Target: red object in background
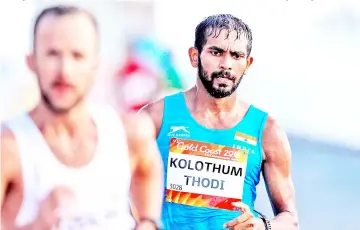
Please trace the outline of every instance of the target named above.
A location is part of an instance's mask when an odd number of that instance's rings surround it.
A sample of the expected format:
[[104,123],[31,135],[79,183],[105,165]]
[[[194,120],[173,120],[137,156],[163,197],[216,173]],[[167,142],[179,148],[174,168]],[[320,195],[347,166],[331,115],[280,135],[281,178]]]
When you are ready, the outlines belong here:
[[156,94],[157,83],[158,79],[154,73],[143,65],[138,61],[134,58],[129,58],[123,66],[116,76],[117,88],[120,101],[122,101],[121,107],[128,111],[136,112],[140,109],[147,104],[151,102]]
[[137,71],[142,68],[139,64],[139,63],[134,60],[135,59],[130,58],[125,64],[122,69],[118,72],[117,77],[118,79],[130,77],[132,73]]
[[149,103],[150,103],[150,101],[142,104],[138,104],[132,105],[130,106],[130,110],[136,112],[138,111],[143,107]]

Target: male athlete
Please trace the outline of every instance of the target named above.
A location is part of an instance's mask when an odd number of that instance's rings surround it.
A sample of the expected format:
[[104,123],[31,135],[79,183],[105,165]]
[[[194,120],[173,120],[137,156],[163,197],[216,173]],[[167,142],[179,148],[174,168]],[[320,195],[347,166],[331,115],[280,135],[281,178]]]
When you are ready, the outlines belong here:
[[[279,127],[275,120],[257,108],[237,99],[238,94],[236,90],[254,59],[250,56],[252,45],[252,34],[250,28],[242,21],[234,16],[221,14],[208,17],[197,26],[195,32],[195,44],[188,52],[191,65],[199,70],[196,85],[187,91],[168,96],[143,108],[142,111],[151,115],[157,129],[157,142],[165,164],[166,198],[164,202],[162,218],[166,229],[176,230],[235,229],[233,230],[252,229],[294,230],[298,227],[293,184],[290,174],[291,157],[289,144],[286,135]],[[256,197],[256,186],[259,182],[261,170],[264,176],[276,217],[269,221],[265,216],[255,211],[254,204]]]
[[96,21],[91,14],[81,9],[69,6],[59,6],[45,9],[37,18],[34,29],[33,53],[27,59],[29,68],[36,74],[41,92],[41,100],[37,106],[27,114],[15,118],[3,124],[1,135],[1,193],[2,229],[7,230],[19,229],[26,230],[75,229],[134,229],[134,222],[129,209],[129,189],[139,217],[136,229],[158,230],[158,221],[161,215],[163,184],[162,164],[155,140],[155,128],[150,118],[140,115],[120,116],[108,107],[98,107],[85,103],[85,95],[90,89],[99,62],[99,39]]

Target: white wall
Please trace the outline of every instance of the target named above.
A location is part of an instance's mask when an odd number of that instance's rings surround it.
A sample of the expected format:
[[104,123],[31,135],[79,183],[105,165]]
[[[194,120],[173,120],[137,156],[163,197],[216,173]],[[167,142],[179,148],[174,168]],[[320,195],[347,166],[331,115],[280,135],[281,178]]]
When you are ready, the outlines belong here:
[[[31,21],[30,20],[32,11],[34,10],[34,5],[32,2],[14,1],[0,1],[0,29],[1,33],[0,40],[0,65],[3,70],[0,74],[0,119],[8,116],[7,115],[8,111],[18,111],[21,109],[13,102],[22,100],[31,107],[36,98],[36,93],[28,93],[34,91],[36,88],[36,83],[26,69],[25,62],[25,55],[30,43],[29,37]],[[23,96],[27,94],[27,98]]]
[[[176,61],[189,86],[195,82],[196,71],[190,67],[187,55],[187,49],[193,44],[195,27],[200,20],[206,16],[216,13],[232,13],[247,22],[253,30],[253,55],[255,60],[251,70],[240,87],[240,93],[242,97],[268,111],[279,120],[288,131],[292,131],[309,138],[331,141],[353,147],[360,147],[360,112],[359,108],[360,90],[360,69],[358,64],[360,51],[360,27],[347,29],[348,21],[338,20],[347,18],[341,15],[329,22],[330,12],[345,8],[347,2],[347,9],[354,10],[355,16],[360,14],[360,6],[353,1],[344,1],[341,6],[337,1],[271,1],[271,4],[264,1],[226,1],[207,3],[203,1],[182,2],[178,1],[156,1],[155,15],[156,31],[158,37],[173,48]],[[360,23],[359,16],[356,24]]]

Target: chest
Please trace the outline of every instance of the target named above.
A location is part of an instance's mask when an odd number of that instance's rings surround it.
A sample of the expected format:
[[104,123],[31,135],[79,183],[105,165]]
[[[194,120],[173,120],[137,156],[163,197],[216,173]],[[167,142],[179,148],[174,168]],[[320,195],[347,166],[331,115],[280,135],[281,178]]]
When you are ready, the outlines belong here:
[[25,179],[32,181],[32,193],[36,196],[35,200],[41,199],[56,186],[65,186],[70,188],[76,195],[80,207],[82,207],[86,210],[93,210],[102,205],[110,205],[112,201],[116,202],[116,197],[126,197],[128,192],[130,180],[130,167],[128,151],[127,150],[126,139],[115,131],[110,129],[104,130],[101,125],[98,133],[88,133],[76,138],[43,135],[42,139],[38,137],[36,143],[27,142],[26,155],[37,156],[27,163],[27,171],[29,176]]
[[198,124],[207,128],[212,129],[219,130],[230,129],[234,127],[243,119],[244,115],[245,114],[235,114],[215,115],[217,116],[212,115],[194,112],[192,112],[192,117]]
[[256,151],[258,146],[258,136],[250,130],[240,124],[226,129],[217,129],[209,128],[194,122],[186,120],[180,121],[174,121],[168,122],[163,124],[162,129],[162,135],[159,136],[158,141],[158,145],[161,147],[170,146],[170,142],[172,138],[191,140],[204,142],[214,144],[223,145],[228,147],[232,147],[238,149],[245,149],[251,152]]
[[89,164],[94,157],[99,143],[98,139],[98,135],[95,133],[90,135],[85,133],[83,136],[74,137],[63,135],[64,136],[59,136],[43,135],[45,141],[50,151],[57,160],[61,163],[67,166],[72,167],[81,167]]
[[[166,201],[175,203],[187,200],[187,196],[194,198],[197,196],[204,198],[201,202],[205,202],[208,207],[214,207],[232,210],[231,205],[227,206],[226,202],[237,202],[242,200],[244,188],[257,179],[257,175],[260,169],[261,159],[256,145],[254,146],[246,142],[244,137],[242,140],[239,136],[246,136],[242,133],[247,130],[240,127],[224,130],[219,130],[209,129],[192,122],[181,121],[181,122],[172,122],[164,125],[163,128],[168,129],[167,136],[158,141],[165,167],[166,181]],[[188,205],[201,206],[204,204],[194,204],[191,201]]]
[[241,161],[250,167],[247,168],[251,171],[252,169],[257,170],[261,167],[262,155],[259,147],[258,136],[245,126],[238,125],[233,128],[222,130],[210,129],[188,120],[183,120],[181,121],[173,121],[165,123],[162,125],[163,133],[158,139],[158,145],[165,165],[169,165],[171,159],[170,155],[177,151],[177,154],[186,155],[193,154],[204,157],[219,157],[223,159],[230,159],[235,157],[241,157]]

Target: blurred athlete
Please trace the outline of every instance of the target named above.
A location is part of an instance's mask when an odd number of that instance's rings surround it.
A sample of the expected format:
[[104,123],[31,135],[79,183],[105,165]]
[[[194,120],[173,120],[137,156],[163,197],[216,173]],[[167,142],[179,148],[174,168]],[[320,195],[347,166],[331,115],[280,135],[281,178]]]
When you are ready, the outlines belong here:
[[29,68],[36,74],[41,92],[41,100],[37,106],[27,114],[14,118],[3,124],[1,135],[1,187],[2,229],[29,229],[38,230],[61,229],[133,229],[135,224],[129,209],[129,190],[131,186],[131,196],[139,217],[136,229],[159,229],[158,222],[161,212],[163,185],[162,164],[155,141],[155,130],[151,119],[144,115],[119,115],[110,108],[93,106],[85,102],[85,97],[91,86],[99,61],[99,39],[96,21],[91,14],[81,9],[69,6],[45,8],[37,18],[34,29],[33,53],[27,59]]
[[[241,20],[231,15],[222,14],[208,17],[197,26],[195,33],[195,44],[188,52],[191,65],[198,70],[196,85],[189,90],[172,95],[146,106],[142,110],[153,118],[157,131],[157,142],[165,164],[166,196],[163,208],[163,221],[165,229],[178,230],[232,229],[236,230],[251,229],[296,230],[298,226],[293,183],[290,174],[291,160],[289,143],[286,135],[274,119],[266,113],[255,107],[237,99],[237,88],[254,60],[250,55],[252,47],[252,34],[250,28]],[[259,182],[261,172],[263,173],[276,217],[271,221],[255,211],[256,186]]]

